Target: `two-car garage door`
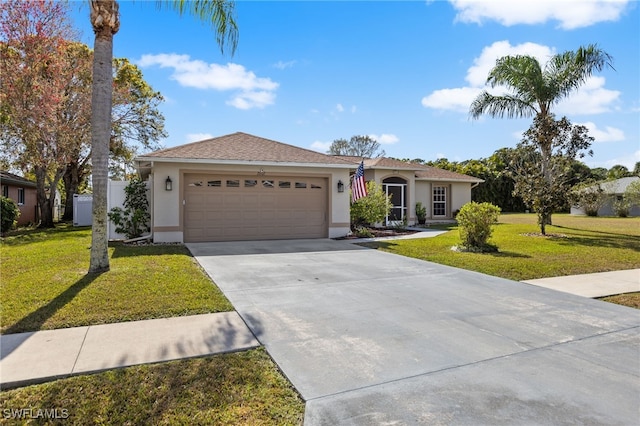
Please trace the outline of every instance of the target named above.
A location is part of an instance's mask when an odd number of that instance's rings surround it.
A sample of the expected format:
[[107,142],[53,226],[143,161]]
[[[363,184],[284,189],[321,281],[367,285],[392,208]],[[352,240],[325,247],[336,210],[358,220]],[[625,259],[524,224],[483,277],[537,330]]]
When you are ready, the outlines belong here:
[[185,174],[184,179],[184,242],[312,238],[326,238],[328,233],[327,218],[327,179],[318,177],[238,176],[203,174]]

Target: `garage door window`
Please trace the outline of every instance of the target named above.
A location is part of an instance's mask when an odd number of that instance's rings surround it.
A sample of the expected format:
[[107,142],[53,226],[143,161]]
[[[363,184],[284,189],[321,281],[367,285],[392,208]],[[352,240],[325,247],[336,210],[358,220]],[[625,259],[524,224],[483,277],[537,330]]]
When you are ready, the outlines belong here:
[[222,185],[221,180],[212,180],[207,182],[207,186],[212,187],[221,187]]
[[256,186],[257,184],[257,180],[251,179],[249,180],[244,180],[244,186],[248,188],[252,188]]
[[295,188],[302,189],[306,188],[307,186],[306,182],[296,182],[295,184]]
[[240,187],[240,181],[238,180],[227,180],[226,182],[226,186],[229,187],[237,188]]
[[272,180],[263,180],[262,183],[263,187],[268,188],[274,188],[274,181]]
[[189,183],[189,186],[192,187],[199,187],[203,186],[203,182],[201,181],[195,181],[197,182],[193,182]]
[[291,182],[289,181],[279,181],[279,188],[286,189],[291,188]]
[[318,185],[312,184],[311,185],[311,189],[322,189],[322,187]]

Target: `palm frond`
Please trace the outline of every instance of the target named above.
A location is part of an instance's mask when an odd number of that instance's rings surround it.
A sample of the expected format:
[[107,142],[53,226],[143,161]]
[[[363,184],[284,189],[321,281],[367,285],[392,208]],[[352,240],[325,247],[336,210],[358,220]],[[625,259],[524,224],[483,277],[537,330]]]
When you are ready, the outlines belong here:
[[235,16],[235,2],[230,0],[157,0],[157,5],[160,9],[165,5],[172,8],[177,11],[182,15],[188,13],[210,24],[215,33],[216,41],[220,48],[223,54],[228,46],[233,56],[237,47],[239,34]]
[[536,104],[530,102],[526,99],[522,99],[517,96],[511,95],[496,96],[484,91],[472,102],[469,112],[471,118],[476,119],[482,115],[487,114],[495,118],[518,118],[531,117],[537,114]]
[[554,56],[547,64],[544,71],[545,80],[548,82],[550,88],[556,95],[554,101],[557,102],[581,86],[594,72],[602,70],[607,67],[613,69],[613,57],[593,44],[591,45],[583,46],[576,51],[568,51]]

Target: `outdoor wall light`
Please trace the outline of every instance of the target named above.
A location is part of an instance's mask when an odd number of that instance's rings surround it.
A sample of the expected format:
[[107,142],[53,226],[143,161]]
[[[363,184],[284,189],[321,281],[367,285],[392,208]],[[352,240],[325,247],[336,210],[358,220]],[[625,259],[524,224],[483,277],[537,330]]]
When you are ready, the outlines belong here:
[[337,189],[339,193],[345,192],[344,191],[344,185],[342,181],[340,179],[337,183]]
[[167,191],[171,191],[172,189],[172,181],[169,176],[168,176],[166,180],[165,181],[165,190]]

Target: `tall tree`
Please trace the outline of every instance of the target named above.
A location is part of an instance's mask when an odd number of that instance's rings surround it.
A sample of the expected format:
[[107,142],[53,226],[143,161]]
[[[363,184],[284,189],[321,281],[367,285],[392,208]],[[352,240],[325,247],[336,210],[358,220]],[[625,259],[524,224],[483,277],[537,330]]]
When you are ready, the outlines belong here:
[[381,157],[385,155],[385,151],[380,148],[380,143],[368,136],[357,135],[351,137],[350,140],[342,139],[334,140],[329,149],[328,154],[333,155],[338,155],[357,156],[369,158]]
[[[109,270],[107,223],[107,191],[108,161],[111,121],[112,81],[113,38],[120,26],[118,4],[115,0],[90,0],[90,20],[95,34],[92,93],[92,113],[91,124],[93,203],[92,217],[93,221],[89,273],[97,273]],[[233,53],[237,45],[238,33],[234,15],[235,2],[224,0],[195,0],[191,1],[180,0],[157,3],[160,5],[167,4],[181,14],[188,12],[212,24],[217,42],[223,52],[226,45],[230,44]]]
[[[133,159],[141,147],[147,150],[159,149],[158,141],[167,135],[164,129],[164,118],[158,108],[163,99],[160,93],[153,90],[144,79],[139,68],[124,58],[116,58],[113,62],[113,73],[114,79],[112,104],[111,137],[109,147],[111,165],[109,174],[110,178],[127,179],[123,169],[131,168]],[[91,100],[91,73],[92,53],[88,47],[79,43],[74,43],[76,85],[72,89],[65,115],[61,118],[67,121],[69,127],[73,128],[74,144],[62,178],[66,195],[64,219],[69,221],[73,216],[73,194],[78,193],[78,189],[86,185],[91,172],[91,141],[90,136]]]
[[[509,170],[515,181],[513,194],[522,198],[527,205],[531,206],[538,216],[538,222],[542,234],[546,235],[547,218],[554,210],[564,206],[567,202],[567,195],[571,186],[571,181],[574,176],[572,166],[576,158],[592,154],[589,148],[593,140],[586,127],[579,125],[572,125],[565,116],[560,121],[555,121],[552,114],[549,118],[536,117],[530,128],[525,132],[523,140],[513,152],[509,166]],[[541,132],[545,133],[544,137],[550,139],[549,156],[545,159],[538,147]]]
[[[582,86],[593,73],[612,66],[612,57],[595,45],[587,45],[576,50],[554,55],[543,68],[536,58],[526,55],[506,56],[497,60],[495,67],[491,70],[486,83],[493,88],[500,86],[506,87],[510,92],[503,95],[494,95],[484,90],[470,105],[470,117],[476,119],[485,114],[495,117],[520,118],[535,117],[538,128],[535,145],[541,156],[542,175],[547,186],[551,186],[553,182],[550,167],[553,140],[550,136],[553,132],[551,127],[555,121],[552,115],[553,106]],[[542,219],[545,224],[550,224],[552,211],[545,208]]]
[[62,125],[59,118],[65,111],[68,98],[68,89],[73,83],[73,69],[67,54],[73,33],[65,4],[60,2],[31,0],[9,0],[0,2],[0,113],[0,131],[2,135],[3,154],[10,157],[16,167],[35,176],[37,197],[41,217],[40,227],[53,227],[53,207],[58,184],[64,171],[64,166],[69,154],[69,145],[73,130]]

